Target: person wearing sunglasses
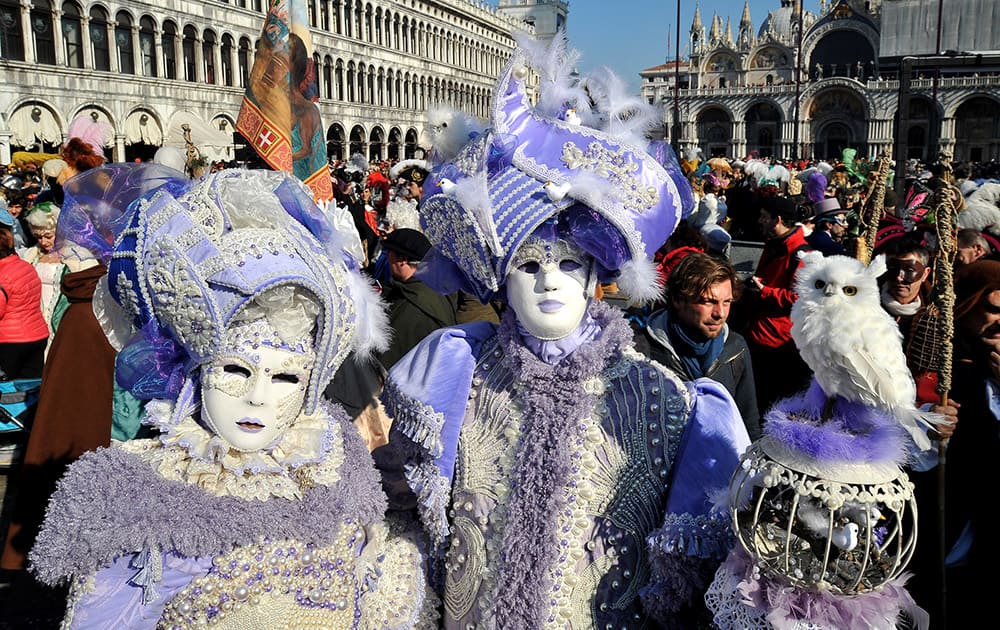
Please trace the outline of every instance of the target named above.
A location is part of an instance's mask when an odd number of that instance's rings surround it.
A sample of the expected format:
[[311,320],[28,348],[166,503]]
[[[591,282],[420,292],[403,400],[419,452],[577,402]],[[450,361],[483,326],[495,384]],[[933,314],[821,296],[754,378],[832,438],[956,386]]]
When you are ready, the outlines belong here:
[[807,236],[806,240],[813,249],[821,252],[824,256],[839,255],[844,255],[845,251],[842,241],[847,228],[846,211],[842,209],[837,198],[830,197],[813,204],[814,220],[814,230]]

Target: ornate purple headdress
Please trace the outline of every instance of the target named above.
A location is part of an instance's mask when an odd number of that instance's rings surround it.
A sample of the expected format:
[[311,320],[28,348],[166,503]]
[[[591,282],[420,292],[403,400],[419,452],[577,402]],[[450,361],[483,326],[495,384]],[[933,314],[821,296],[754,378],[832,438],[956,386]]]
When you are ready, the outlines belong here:
[[[560,34],[546,50],[530,42],[521,42],[500,78],[494,94],[490,128],[475,137],[452,160],[436,166],[425,185],[421,213],[423,229],[435,247],[425,261],[422,279],[440,290],[464,289],[485,301],[495,296],[502,286],[518,245],[546,220],[561,213],[569,214],[575,240],[597,260],[599,276],[606,281],[614,280],[636,303],[654,298],[661,292],[650,259],[676,226],[691,195],[681,196],[675,178],[681,176],[675,160],[668,159],[669,147],[651,146],[643,135],[656,116],[655,109],[629,94],[617,76],[605,71],[578,79],[572,73],[575,54],[565,51],[565,38]],[[539,105],[533,107],[525,87],[532,70],[541,76]]]
[[307,392],[305,412],[313,412],[325,387],[349,352],[367,353],[385,342],[385,317],[378,299],[345,250],[346,241],[334,230],[301,182],[282,172],[226,170],[192,183],[163,167],[118,164],[89,171],[73,180],[65,204],[74,221],[59,228],[63,243],[85,247],[108,265],[108,294],[119,305],[129,332],[108,330],[114,318],[102,320],[107,333],[127,342],[118,354],[117,375],[119,383],[141,398],[184,398],[194,396],[191,373],[221,347],[227,328],[264,295],[284,297],[285,307],[301,311],[304,302],[293,294],[304,294],[319,307],[310,343],[317,356]]

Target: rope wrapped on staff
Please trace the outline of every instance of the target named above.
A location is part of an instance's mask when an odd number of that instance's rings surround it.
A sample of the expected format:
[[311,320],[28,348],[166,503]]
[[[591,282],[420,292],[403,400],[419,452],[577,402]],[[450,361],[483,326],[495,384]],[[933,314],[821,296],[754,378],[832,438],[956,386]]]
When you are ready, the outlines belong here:
[[884,213],[884,204],[887,179],[891,172],[891,160],[888,152],[883,152],[878,158],[876,168],[868,174],[868,187],[863,206],[859,215],[859,235],[855,242],[855,248],[854,257],[867,265],[870,261],[875,246],[879,225]]
[[[938,172],[936,186],[929,200],[936,239],[936,251],[933,268],[933,287],[928,306],[914,321],[910,344],[906,349],[909,363],[915,374],[933,373],[938,377],[935,389],[939,405],[947,406],[952,383],[955,296],[954,287],[954,264],[957,253],[957,214],[964,206],[963,197],[953,182],[950,155],[942,154],[934,168]],[[941,440],[938,449],[937,482],[938,559],[940,575],[940,611],[942,627],[947,627],[946,592],[946,568],[947,545],[945,536],[946,506],[945,484],[947,440]]]

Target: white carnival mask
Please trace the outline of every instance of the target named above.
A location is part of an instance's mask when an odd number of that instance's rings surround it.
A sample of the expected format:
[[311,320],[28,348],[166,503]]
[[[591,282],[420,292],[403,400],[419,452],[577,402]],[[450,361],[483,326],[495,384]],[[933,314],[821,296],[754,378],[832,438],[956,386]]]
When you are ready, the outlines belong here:
[[579,327],[594,291],[593,260],[578,247],[565,240],[548,241],[538,238],[530,238],[519,247],[512,260],[511,269],[506,279],[506,290],[508,303],[515,313],[519,322],[529,334],[541,340],[550,341],[561,339],[569,335]]
[[216,355],[202,368],[201,387],[203,419],[210,429],[236,450],[246,452],[261,450],[273,445],[302,412],[307,389],[315,358],[312,352],[289,348],[281,348],[259,342],[259,338],[253,340],[245,339],[238,345]]

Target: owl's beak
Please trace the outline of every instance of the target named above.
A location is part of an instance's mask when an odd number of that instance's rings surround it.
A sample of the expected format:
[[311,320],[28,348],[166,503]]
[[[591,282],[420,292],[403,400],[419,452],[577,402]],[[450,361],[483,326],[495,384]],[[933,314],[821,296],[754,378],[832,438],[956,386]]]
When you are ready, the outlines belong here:
[[826,297],[832,296],[836,293],[833,287],[829,284],[827,284],[824,290],[824,293]]

